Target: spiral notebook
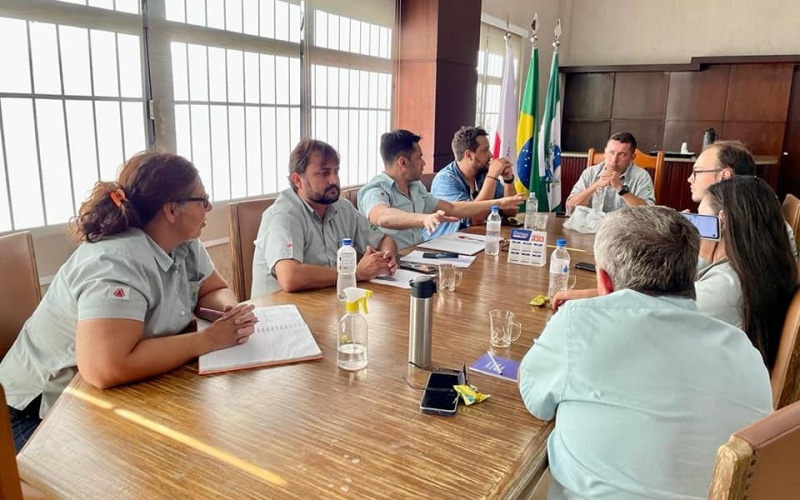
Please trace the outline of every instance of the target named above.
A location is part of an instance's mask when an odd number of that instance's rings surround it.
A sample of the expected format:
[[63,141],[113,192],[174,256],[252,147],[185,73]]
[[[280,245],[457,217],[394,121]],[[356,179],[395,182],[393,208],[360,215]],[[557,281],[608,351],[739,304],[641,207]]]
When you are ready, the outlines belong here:
[[259,320],[254,333],[245,343],[199,356],[198,373],[202,375],[246,369],[272,366],[321,359],[322,353],[311,332],[295,305],[281,305],[257,308],[253,311]]

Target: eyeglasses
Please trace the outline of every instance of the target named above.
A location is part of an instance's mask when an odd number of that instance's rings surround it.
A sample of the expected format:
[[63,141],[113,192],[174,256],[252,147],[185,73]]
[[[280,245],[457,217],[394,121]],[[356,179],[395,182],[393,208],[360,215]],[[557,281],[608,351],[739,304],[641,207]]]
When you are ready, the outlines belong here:
[[192,201],[202,202],[204,208],[208,208],[210,204],[210,201],[209,196],[206,192],[202,197],[188,197],[181,200],[175,200],[179,203],[182,203]]
[[696,177],[698,173],[706,173],[719,172],[723,170],[724,169],[717,168],[715,169],[708,169],[702,170],[704,169],[698,170],[693,170],[692,175],[692,180],[696,182]]

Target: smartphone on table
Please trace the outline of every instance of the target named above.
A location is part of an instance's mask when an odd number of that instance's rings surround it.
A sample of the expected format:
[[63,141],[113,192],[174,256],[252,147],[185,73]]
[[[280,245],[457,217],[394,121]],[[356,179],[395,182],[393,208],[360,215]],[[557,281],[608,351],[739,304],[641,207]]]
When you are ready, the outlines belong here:
[[459,395],[452,387],[464,383],[462,374],[435,372],[431,372],[429,376],[427,384],[420,403],[420,411],[424,413],[448,416],[454,416],[457,410]]
[[577,269],[593,272],[597,272],[594,264],[586,262],[578,262],[573,265]]
[[720,227],[719,218],[716,216],[696,214],[697,213],[682,213],[689,221],[693,223],[698,230],[701,238],[714,241],[719,241],[720,237]]
[[400,261],[398,265],[399,268],[422,273],[432,275],[436,274],[438,271],[438,267],[436,266],[426,264]]

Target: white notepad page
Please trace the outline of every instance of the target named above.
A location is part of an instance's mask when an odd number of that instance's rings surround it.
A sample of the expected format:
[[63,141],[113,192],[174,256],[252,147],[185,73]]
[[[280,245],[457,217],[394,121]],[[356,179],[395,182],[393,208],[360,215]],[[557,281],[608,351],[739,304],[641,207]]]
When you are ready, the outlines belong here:
[[312,334],[295,305],[280,305],[257,308],[253,311],[259,320],[255,328],[255,332],[245,343],[199,356],[199,373],[204,374],[289,363],[322,358],[322,353]]

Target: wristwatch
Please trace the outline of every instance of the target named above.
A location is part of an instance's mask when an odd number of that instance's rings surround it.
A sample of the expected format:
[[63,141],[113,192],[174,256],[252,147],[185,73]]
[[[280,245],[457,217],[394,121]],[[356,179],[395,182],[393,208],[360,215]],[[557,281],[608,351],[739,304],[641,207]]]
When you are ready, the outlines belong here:
[[510,184],[514,183],[515,179],[515,176],[512,174],[511,178],[507,180],[508,179],[503,178],[503,182],[506,184]]
[[619,191],[616,193],[620,196],[623,196],[629,193],[630,192],[630,188],[626,185],[623,185]]

